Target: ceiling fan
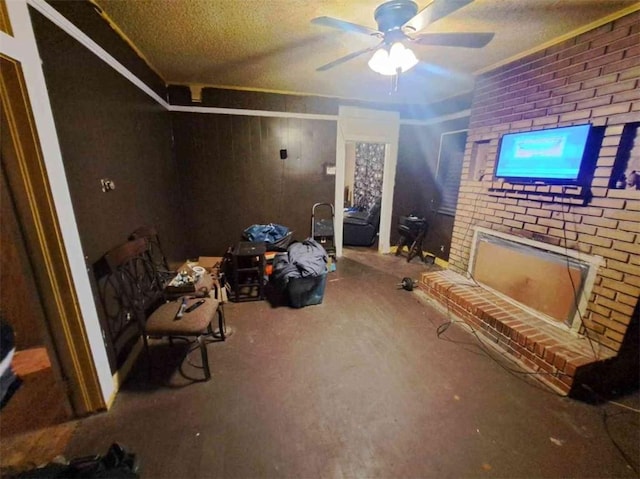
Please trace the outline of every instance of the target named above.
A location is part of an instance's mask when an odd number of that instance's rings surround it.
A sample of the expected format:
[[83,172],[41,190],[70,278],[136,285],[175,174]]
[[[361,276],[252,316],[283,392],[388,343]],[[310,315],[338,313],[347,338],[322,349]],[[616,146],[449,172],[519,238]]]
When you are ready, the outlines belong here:
[[381,42],[375,46],[353,52],[319,67],[316,71],[325,71],[372,51],[377,50],[368,63],[371,69],[384,75],[397,75],[408,70],[417,64],[418,60],[410,49],[405,47],[404,43],[423,45],[475,48],[482,48],[490,42],[495,33],[419,33],[427,26],[474,1],[472,0],[432,0],[422,10],[418,11],[418,6],[413,0],[390,0],[378,6],[373,13],[379,30],[331,17],[323,16],[312,19],[311,23],[350,32],[359,33],[380,38]]

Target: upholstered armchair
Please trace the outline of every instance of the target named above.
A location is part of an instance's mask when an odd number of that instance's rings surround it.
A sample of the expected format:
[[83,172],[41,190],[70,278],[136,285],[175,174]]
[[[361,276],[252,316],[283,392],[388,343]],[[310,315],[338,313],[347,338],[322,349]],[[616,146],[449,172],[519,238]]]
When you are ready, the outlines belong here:
[[378,201],[367,211],[345,212],[343,222],[343,244],[350,246],[369,246],[374,243],[378,233],[380,220],[380,201]]

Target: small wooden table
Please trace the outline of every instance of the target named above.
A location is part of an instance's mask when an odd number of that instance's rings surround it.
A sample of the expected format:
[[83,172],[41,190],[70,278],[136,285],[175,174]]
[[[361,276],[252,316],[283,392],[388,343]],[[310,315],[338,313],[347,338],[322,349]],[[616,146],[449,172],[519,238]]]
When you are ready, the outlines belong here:
[[233,269],[232,286],[233,295],[231,299],[235,302],[260,300],[264,299],[265,276],[265,259],[266,247],[264,242],[239,242],[232,250],[232,265]]

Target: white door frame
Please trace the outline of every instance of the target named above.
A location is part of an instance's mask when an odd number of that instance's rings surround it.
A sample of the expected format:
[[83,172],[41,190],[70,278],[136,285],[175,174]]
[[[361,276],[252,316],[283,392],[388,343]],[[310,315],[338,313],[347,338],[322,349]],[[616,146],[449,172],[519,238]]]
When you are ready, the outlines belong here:
[[399,114],[395,112],[363,109],[352,107],[340,106],[337,125],[336,162],[334,235],[337,257],[342,256],[344,188],[346,155],[346,142],[384,143],[386,145],[384,165],[378,252],[387,254],[390,250],[391,218],[397,160],[399,131]]
[[51,198],[59,224],[61,237],[60,241],[64,246],[77,297],[78,305],[84,322],[86,337],[94,363],[96,375],[105,404],[109,407],[117,389],[111,372],[89,277],[89,270],[85,261],[66,177],[42,65],[28,8],[28,3],[35,7],[55,10],[42,0],[13,0],[5,2],[14,36],[0,32],[0,53],[20,63],[23,72],[26,91],[28,95],[45,168],[46,177],[51,189]]

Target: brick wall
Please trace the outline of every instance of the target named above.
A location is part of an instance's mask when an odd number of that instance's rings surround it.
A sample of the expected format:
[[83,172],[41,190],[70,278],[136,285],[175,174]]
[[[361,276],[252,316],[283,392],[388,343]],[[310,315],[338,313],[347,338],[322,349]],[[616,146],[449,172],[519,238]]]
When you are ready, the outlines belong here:
[[[591,338],[614,351],[619,350],[640,294],[640,190],[610,189],[622,138],[640,119],[640,12],[636,12],[479,76],[476,83],[450,256],[450,268],[461,273],[467,270],[474,225],[481,226],[604,257],[605,262],[599,271],[583,322]],[[591,186],[592,199],[586,205],[578,196],[564,195],[561,187],[512,185],[492,180],[499,138],[503,133],[588,123],[606,128]]]

